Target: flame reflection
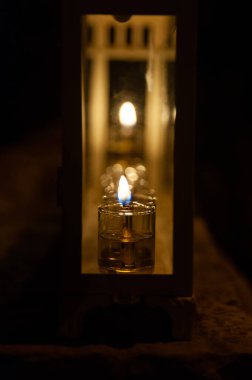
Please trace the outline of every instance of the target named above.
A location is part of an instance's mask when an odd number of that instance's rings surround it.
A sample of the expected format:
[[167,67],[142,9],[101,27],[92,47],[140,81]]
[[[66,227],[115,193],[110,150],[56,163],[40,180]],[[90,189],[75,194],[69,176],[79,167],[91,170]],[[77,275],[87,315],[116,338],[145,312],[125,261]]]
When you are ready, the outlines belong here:
[[136,111],[134,105],[130,102],[124,102],[121,106],[119,112],[119,120],[122,126],[127,127],[132,127],[136,124],[137,120]]

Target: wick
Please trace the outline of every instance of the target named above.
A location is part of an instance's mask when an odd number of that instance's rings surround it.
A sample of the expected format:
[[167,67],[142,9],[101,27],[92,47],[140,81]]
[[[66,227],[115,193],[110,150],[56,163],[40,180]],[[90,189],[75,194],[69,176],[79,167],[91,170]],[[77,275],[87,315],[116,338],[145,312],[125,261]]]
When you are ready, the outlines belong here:
[[126,225],[126,223],[123,227],[122,234],[124,239],[125,237],[126,239],[131,237],[132,235],[130,230]]
[[130,201],[131,200],[127,200],[119,202],[121,203],[123,207],[127,207],[129,205]]

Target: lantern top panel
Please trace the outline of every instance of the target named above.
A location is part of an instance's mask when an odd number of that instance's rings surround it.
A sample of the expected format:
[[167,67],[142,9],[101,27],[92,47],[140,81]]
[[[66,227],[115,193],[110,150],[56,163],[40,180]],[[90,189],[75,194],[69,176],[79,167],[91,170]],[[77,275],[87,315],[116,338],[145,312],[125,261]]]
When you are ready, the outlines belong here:
[[157,0],[152,2],[148,2],[141,0],[136,1],[132,0],[127,1],[123,2],[119,2],[115,0],[109,0],[105,2],[98,1],[96,0],[88,3],[82,0],[80,3],[80,8],[82,13],[92,13],[117,14],[122,14],[126,15],[131,14],[175,14],[178,7],[184,1],[168,0],[170,1]]

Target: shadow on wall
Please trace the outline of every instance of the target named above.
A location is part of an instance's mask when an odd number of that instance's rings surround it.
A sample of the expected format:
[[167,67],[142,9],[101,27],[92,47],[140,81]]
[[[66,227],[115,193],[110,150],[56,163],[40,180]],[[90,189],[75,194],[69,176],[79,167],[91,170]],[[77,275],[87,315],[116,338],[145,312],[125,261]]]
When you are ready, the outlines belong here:
[[228,8],[221,8],[218,2],[208,2],[200,8],[198,87],[198,112],[196,140],[196,185],[197,213],[205,217],[217,241],[221,247],[234,261],[250,280],[252,276],[252,189],[251,170],[252,134],[250,108],[251,60],[248,49],[249,43],[248,24],[243,13],[243,17],[239,17],[239,13],[236,8],[229,4]]
[[21,2],[4,2],[1,6],[0,20],[1,38],[1,60],[0,64],[1,80],[0,98],[1,104],[1,124],[0,129],[1,135],[0,144],[10,143],[19,139],[26,133],[35,128],[39,127],[49,121],[60,115],[60,78],[61,74],[60,65],[61,44],[60,31],[60,0],[52,2],[48,0],[39,0],[35,2],[30,0],[25,0]]

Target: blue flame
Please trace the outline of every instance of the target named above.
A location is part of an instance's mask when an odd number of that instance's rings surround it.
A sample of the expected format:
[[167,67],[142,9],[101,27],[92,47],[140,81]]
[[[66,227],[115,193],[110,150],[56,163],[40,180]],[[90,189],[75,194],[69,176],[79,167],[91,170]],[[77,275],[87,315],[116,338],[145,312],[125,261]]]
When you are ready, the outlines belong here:
[[123,174],[120,178],[119,183],[117,196],[118,200],[123,206],[129,204],[129,201],[130,203],[132,197],[131,192],[129,188],[128,182],[125,176]]

